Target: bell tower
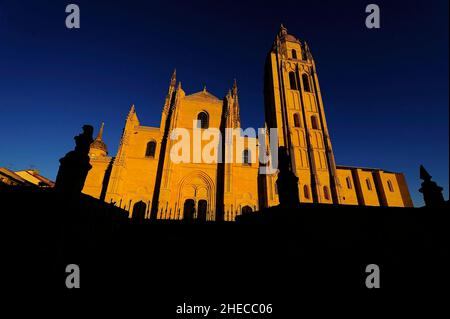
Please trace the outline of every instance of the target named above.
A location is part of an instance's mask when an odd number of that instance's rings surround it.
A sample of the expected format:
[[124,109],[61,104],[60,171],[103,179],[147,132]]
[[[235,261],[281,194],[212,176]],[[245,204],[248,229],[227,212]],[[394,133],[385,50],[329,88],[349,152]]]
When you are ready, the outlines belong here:
[[[290,160],[291,169],[299,179],[299,194],[300,202],[332,203],[340,203],[340,197],[339,193],[340,185],[336,175],[336,167],[325,117],[324,108],[315,63],[307,43],[289,34],[286,28],[282,24],[266,59],[264,83],[265,116],[267,128],[277,128],[278,134],[278,145],[286,147]],[[277,178],[266,178],[268,192],[276,187],[272,184]],[[270,193],[267,198],[272,198]]]

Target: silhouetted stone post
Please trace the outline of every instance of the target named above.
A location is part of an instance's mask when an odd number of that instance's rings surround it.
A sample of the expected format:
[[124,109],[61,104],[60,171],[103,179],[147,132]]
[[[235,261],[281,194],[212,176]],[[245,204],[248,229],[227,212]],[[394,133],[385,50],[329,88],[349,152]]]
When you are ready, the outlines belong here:
[[422,164],[420,167],[420,177],[423,181],[421,184],[422,187],[418,190],[423,194],[424,201],[426,206],[431,207],[441,206],[445,204],[445,201],[442,192],[443,188],[437,185],[435,182],[431,181],[431,176],[425,169]]
[[290,158],[285,147],[281,146],[278,151],[278,169],[279,169],[277,181],[276,181],[278,192],[280,204],[281,206],[290,207],[298,205],[299,203],[298,177],[291,171],[290,162]]
[[73,195],[80,194],[83,188],[88,172],[92,167],[89,162],[89,151],[90,145],[93,141],[93,127],[89,125],[83,125],[83,133],[82,133],[74,137],[76,145],[74,150],[67,153],[64,157],[60,159],[60,165],[55,184],[55,189],[66,195]]

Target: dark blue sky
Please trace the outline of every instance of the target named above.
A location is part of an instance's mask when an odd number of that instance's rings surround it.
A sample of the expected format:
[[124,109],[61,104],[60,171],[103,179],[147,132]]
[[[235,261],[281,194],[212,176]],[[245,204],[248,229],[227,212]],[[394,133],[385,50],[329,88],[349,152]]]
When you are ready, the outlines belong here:
[[[204,84],[216,96],[223,98],[235,77],[238,81],[243,126],[262,127],[264,119],[262,90],[264,59],[281,22],[295,36],[307,40],[316,61],[332,143],[338,164],[381,168],[405,173],[415,205],[421,205],[419,165],[424,164],[437,183],[446,188],[444,197],[448,198],[449,153],[448,102],[449,67],[448,62],[448,1],[293,1],[284,9],[279,1],[170,1],[41,1],[0,0],[0,104],[2,119],[0,127],[0,164],[16,170],[36,166],[46,177],[55,178],[60,158],[74,146],[73,136],[79,133],[84,123],[97,127],[105,120],[105,138],[111,154],[115,155],[126,115],[131,104],[135,104],[141,124],[158,126],[170,75],[175,67],[186,92],[191,93],[201,90]],[[381,29],[371,31],[365,27],[365,5],[376,2],[381,8]],[[65,29],[65,6],[70,3],[79,4],[81,11],[81,30]]]

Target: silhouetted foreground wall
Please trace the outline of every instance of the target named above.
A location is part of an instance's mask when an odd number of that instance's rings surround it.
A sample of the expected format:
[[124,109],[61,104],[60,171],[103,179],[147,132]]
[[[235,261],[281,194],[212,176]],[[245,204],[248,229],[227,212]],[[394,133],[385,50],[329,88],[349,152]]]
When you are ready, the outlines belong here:
[[3,265],[9,269],[7,280],[18,289],[30,288],[29,268],[33,269],[33,287],[65,291],[65,265],[72,263],[80,265],[82,289],[131,294],[143,289],[149,303],[174,305],[183,301],[186,296],[196,297],[206,303],[217,297],[216,302],[226,302],[235,297],[241,302],[282,302],[285,308],[294,305],[289,302],[303,293],[341,289],[368,291],[365,286],[365,266],[374,263],[381,267],[381,286],[386,292],[393,288],[403,290],[438,286],[447,270],[449,253],[447,248],[448,220],[445,208],[432,210],[425,208],[389,208],[301,204],[288,210],[276,207],[242,216],[235,223],[223,222],[147,221],[138,223],[127,218],[129,213],[83,194],[71,202],[62,202],[55,191],[8,188],[0,190],[0,200],[9,205],[2,210],[4,218],[2,234],[7,247]]

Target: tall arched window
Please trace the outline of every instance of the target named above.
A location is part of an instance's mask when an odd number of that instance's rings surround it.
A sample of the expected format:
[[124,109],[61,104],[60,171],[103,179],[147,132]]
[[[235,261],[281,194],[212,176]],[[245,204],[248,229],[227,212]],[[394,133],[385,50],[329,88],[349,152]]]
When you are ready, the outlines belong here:
[[292,49],[292,57],[293,59],[297,59],[297,53],[295,49]]
[[330,200],[330,194],[328,186],[324,186],[323,189],[324,194],[324,198],[327,200]]
[[303,189],[304,195],[304,196],[306,199],[310,199],[310,194],[308,185],[304,185]]
[[300,115],[297,113],[295,113],[294,116],[294,127],[301,127],[300,122]]
[[352,185],[350,177],[346,177],[346,181],[347,187],[348,189],[352,189]]
[[311,115],[311,121],[312,129],[319,129],[318,120],[317,122],[317,117],[313,115],[312,117]]
[[145,155],[145,157],[153,157],[155,156],[156,148],[156,141],[153,141],[153,140],[147,143],[147,145]]
[[391,180],[388,180],[387,183],[388,187],[390,192],[394,192],[393,184],[392,184]]
[[366,178],[366,185],[369,191],[373,190],[372,189],[371,183],[369,179]]
[[251,165],[250,161],[251,159],[251,154],[249,150],[244,150],[243,153],[243,164],[247,165]]
[[303,87],[305,92],[311,92],[310,84],[309,82],[309,78],[307,74],[305,73],[303,73],[302,76]]
[[207,112],[203,111],[198,114],[197,119],[199,121],[198,124],[198,128],[205,129],[207,129],[209,126],[209,116]]
[[292,70],[290,73],[289,71],[289,75],[290,89],[293,90],[298,90],[296,83],[296,79],[295,74]]

